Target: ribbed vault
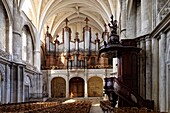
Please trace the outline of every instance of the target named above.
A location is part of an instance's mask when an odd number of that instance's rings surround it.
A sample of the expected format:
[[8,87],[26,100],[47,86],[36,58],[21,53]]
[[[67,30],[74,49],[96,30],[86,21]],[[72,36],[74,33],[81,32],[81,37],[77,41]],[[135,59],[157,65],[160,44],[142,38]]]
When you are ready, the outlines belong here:
[[20,8],[20,10],[24,11],[29,18],[36,27],[40,33],[45,29],[47,25],[50,26],[50,31],[53,36],[54,36],[65,26],[64,21],[67,17],[69,21],[69,24],[80,23],[85,23],[84,19],[87,17],[90,19],[89,25],[93,26],[95,28],[99,31],[104,31],[104,25],[105,23],[109,23],[110,19],[110,16],[113,14],[116,19],[118,20],[120,12],[120,5],[119,0],[18,0],[18,4]]

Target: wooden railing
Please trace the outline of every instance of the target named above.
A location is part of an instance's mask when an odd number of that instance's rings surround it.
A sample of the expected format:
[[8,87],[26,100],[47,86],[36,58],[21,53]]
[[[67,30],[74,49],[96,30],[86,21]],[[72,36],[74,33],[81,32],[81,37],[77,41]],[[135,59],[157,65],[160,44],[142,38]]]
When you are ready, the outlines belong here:
[[156,112],[151,109],[149,109],[146,107],[139,107],[141,108],[135,107],[120,107],[116,108],[118,107],[112,108],[114,107],[110,106],[110,102],[108,101],[100,101],[100,106],[103,111],[103,113],[161,113],[158,111]]

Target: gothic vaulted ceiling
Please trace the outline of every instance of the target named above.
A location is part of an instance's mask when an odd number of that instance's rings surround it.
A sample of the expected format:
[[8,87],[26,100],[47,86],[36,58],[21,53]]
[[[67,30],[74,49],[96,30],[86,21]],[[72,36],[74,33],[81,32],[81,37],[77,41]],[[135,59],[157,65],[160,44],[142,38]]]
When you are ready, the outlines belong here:
[[25,13],[35,26],[41,34],[44,28],[48,25],[50,27],[50,31],[52,35],[53,35],[66,25],[65,24],[64,22],[67,17],[68,19],[70,24],[78,22],[84,22],[85,24],[85,18],[88,17],[90,21],[89,24],[97,29],[101,31],[104,31],[104,23],[108,24],[110,20],[110,16],[113,14],[116,20],[117,19],[118,20],[120,12],[120,5],[119,0],[18,0],[19,4],[20,10],[24,11]]

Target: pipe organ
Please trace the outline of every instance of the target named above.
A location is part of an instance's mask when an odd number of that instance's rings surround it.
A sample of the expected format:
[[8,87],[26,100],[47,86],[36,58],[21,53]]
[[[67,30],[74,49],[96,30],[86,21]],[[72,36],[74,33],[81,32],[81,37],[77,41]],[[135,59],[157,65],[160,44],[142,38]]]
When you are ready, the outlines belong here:
[[90,55],[90,49],[91,35],[90,37],[91,33],[91,29],[88,25],[88,23],[89,19],[87,17],[85,20],[86,21],[86,25],[83,29],[84,31],[84,40],[85,44],[84,42],[85,46],[84,44],[85,50],[85,54]]
[[[42,66],[43,67],[47,69],[51,68],[56,69],[78,69],[97,68],[104,68],[109,66],[111,66],[105,62],[109,62],[107,61],[102,61],[107,59],[100,58],[98,62],[98,56],[97,56],[100,45],[103,45],[104,40],[105,40],[109,39],[107,38],[108,34],[106,29],[103,33],[104,34],[106,34],[101,37],[100,38],[101,34],[94,32],[95,36],[94,34],[92,38],[91,28],[88,23],[89,19],[87,18],[85,19],[84,28],[82,25],[83,33],[82,35],[78,35],[82,32],[75,32],[75,37],[71,37],[71,29],[68,25],[68,19],[65,20],[66,25],[65,26],[63,29],[62,34],[62,36],[56,35],[57,36],[53,38],[51,34],[49,32],[49,27],[47,27],[47,29],[45,37],[45,47],[44,45],[45,54],[44,59],[45,57],[45,63],[41,63],[46,65]],[[97,64],[95,65],[90,65],[92,64]],[[62,38],[62,39],[59,38],[63,37]],[[104,36],[105,38],[102,37]]]
[[64,32],[64,36],[63,34],[64,38],[64,52],[67,58],[69,56],[70,50],[70,40],[71,36],[70,38],[71,34],[70,36],[71,32],[71,29],[67,26],[68,22],[68,21],[67,17],[65,21],[66,23],[66,25],[63,30]]

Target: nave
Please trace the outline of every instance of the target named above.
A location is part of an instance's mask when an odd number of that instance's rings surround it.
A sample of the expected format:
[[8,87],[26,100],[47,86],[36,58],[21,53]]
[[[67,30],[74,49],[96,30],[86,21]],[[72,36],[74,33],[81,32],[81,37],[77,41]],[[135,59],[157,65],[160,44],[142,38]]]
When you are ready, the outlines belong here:
[[169,112],[164,112],[154,111],[151,109],[144,107],[139,108],[137,107],[113,107],[111,106],[111,102],[105,97],[106,98],[98,97],[91,97],[87,98],[52,98],[48,99],[44,102],[37,101],[37,102],[34,101],[30,102],[18,103],[8,104],[4,104],[0,105],[0,112],[3,113],[167,113]]

